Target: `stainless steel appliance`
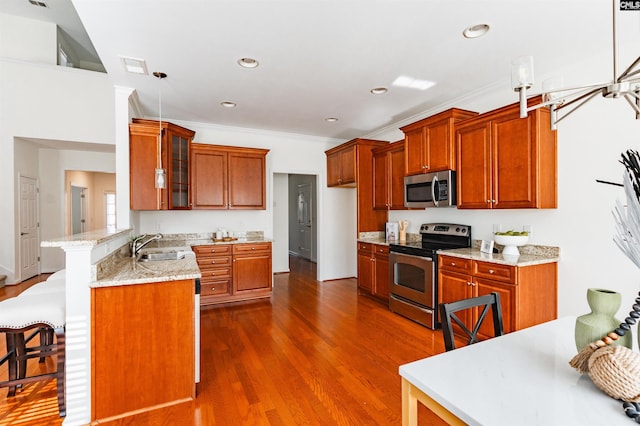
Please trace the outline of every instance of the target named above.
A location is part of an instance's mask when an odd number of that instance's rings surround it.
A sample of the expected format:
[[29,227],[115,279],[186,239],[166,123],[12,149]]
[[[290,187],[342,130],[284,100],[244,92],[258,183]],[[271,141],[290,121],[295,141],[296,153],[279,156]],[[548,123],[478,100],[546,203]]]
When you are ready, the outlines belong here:
[[471,226],[445,223],[421,224],[420,232],[422,239],[419,241],[393,244],[389,244],[390,303],[390,310],[407,317],[433,330],[439,327],[437,303],[438,303],[438,285],[437,281],[438,271],[437,250],[467,247],[471,247]]
[[452,170],[435,172],[409,176],[404,177],[404,203],[405,207],[412,208],[444,207],[449,207],[456,206],[457,201],[456,194],[456,172]]

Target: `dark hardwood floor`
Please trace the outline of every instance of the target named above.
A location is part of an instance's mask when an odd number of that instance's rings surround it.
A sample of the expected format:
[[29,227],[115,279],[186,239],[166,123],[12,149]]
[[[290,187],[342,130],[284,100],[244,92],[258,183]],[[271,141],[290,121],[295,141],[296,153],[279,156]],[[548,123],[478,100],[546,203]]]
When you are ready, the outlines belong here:
[[[385,304],[365,295],[359,295],[354,278],[317,283],[315,264],[299,257],[291,257],[291,273],[276,274],[272,298],[263,301],[240,302],[203,308],[201,313],[202,359],[201,383],[197,386],[197,398],[195,402],[172,407],[113,424],[148,425],[401,425],[401,390],[398,369],[399,365],[445,351],[441,333],[429,330],[389,311]],[[57,418],[54,382],[27,385],[16,397],[0,399],[0,425],[59,425],[62,421]],[[420,424],[441,424],[424,407],[420,407]],[[0,377],[7,377],[4,365],[0,370]],[[6,390],[1,390],[0,397],[6,396]],[[4,296],[0,288],[0,300]]]

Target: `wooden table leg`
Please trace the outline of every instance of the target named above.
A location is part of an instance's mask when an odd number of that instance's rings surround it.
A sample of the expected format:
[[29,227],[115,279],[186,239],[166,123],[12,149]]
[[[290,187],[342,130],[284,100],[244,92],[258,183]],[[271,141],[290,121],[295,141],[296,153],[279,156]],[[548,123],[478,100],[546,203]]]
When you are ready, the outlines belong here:
[[417,400],[413,391],[413,385],[404,378],[402,378],[402,426],[417,426],[417,421],[418,411]]

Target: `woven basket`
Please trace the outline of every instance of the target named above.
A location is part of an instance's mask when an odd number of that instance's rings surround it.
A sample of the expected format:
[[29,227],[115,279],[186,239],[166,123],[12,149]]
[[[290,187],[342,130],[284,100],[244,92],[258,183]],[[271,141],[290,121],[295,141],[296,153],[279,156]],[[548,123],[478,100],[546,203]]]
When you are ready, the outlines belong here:
[[640,402],[640,355],[623,346],[606,346],[596,350],[591,356],[588,361],[589,371],[589,375],[597,387],[613,398],[631,402]]

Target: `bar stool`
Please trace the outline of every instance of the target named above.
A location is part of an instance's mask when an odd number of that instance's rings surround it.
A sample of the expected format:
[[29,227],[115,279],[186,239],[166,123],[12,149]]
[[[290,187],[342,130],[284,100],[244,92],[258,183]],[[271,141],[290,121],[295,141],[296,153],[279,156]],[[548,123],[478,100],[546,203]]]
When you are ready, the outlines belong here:
[[[38,284],[17,296],[0,302],[0,332],[4,332],[6,336],[7,354],[0,361],[0,365],[8,361],[9,380],[0,382],[0,388],[9,387],[8,397],[14,396],[17,387],[26,384],[55,378],[57,382],[57,397],[60,417],[64,417],[66,413],[66,408],[64,391],[65,387],[65,319],[66,315],[64,286],[54,281]],[[57,355],[56,371],[27,377],[27,359],[38,358],[42,361],[44,357]],[[26,343],[38,333],[41,333],[39,346],[27,348]],[[25,340],[25,334],[30,331],[34,332]],[[55,344],[53,337],[55,333]]]

